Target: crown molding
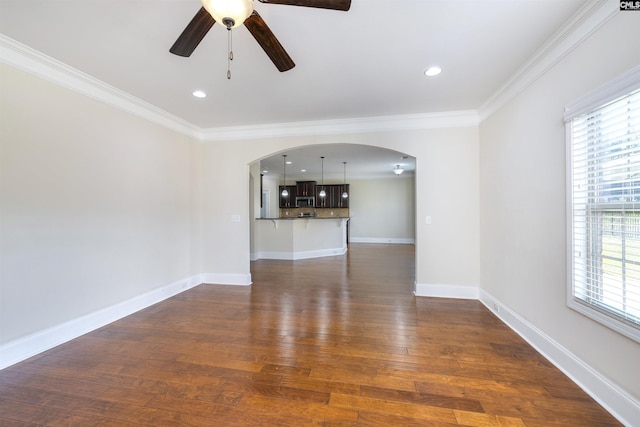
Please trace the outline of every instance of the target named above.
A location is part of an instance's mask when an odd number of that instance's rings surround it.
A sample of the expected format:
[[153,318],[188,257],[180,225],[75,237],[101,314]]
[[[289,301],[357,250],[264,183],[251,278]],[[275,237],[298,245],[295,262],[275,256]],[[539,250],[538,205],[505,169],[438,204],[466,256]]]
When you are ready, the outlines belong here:
[[103,82],[4,35],[0,33],[0,62],[99,101],[193,138],[200,138],[200,130],[184,120]]
[[582,8],[558,31],[502,86],[478,108],[479,120],[483,121],[522,92],[555,65],[619,12],[619,2],[610,0],[592,0]]
[[326,135],[395,131],[428,129],[450,127],[464,127],[477,126],[479,122],[478,113],[474,110],[437,113],[388,116],[302,122],[269,124],[263,125],[214,128],[203,130],[201,136],[203,141],[223,141],[246,139]]

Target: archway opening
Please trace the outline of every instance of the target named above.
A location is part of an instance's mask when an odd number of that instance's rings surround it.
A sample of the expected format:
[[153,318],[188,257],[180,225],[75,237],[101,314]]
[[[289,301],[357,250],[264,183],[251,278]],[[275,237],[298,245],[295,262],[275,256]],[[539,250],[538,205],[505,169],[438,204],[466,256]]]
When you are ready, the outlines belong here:
[[[295,147],[272,153],[250,164],[250,198],[252,221],[250,233],[251,245],[250,260],[255,261],[261,259],[296,259],[297,253],[270,251],[264,250],[261,240],[261,233],[256,227],[259,221],[270,220],[269,227],[278,227],[277,220],[285,218],[298,218],[307,213],[315,218],[329,216],[348,217],[346,236],[348,244],[368,243],[373,244],[399,244],[416,245],[416,159],[408,154],[380,147],[356,144],[319,144]],[[318,193],[320,187],[326,188],[348,185],[348,202],[347,209],[325,208],[319,200]],[[303,195],[315,198],[313,207],[300,206],[292,195],[287,206],[281,197],[283,186],[288,187],[289,192],[302,191],[303,185],[311,181],[316,187],[316,193]],[[266,209],[263,194],[270,194],[267,203],[270,207]],[[278,238],[275,232],[269,235],[270,242]],[[318,256],[327,256],[332,254],[317,250]],[[400,167],[403,173],[396,173]]]

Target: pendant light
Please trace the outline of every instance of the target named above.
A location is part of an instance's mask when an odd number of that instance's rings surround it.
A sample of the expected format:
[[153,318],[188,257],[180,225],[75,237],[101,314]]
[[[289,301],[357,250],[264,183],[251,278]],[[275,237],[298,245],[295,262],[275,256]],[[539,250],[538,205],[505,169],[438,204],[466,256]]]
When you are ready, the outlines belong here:
[[321,156],[322,164],[322,179],[321,183],[322,187],[321,191],[319,193],[319,197],[325,197],[326,195],[326,193],[324,187],[324,177],[323,179],[324,174],[323,170],[324,160],[324,156]]
[[283,155],[283,169],[284,173],[283,184],[283,191],[282,189],[281,195],[282,197],[286,197],[289,195],[286,186],[286,160],[287,154]]
[[348,162],[343,162],[344,175],[343,186],[344,190],[342,194],[342,198],[348,198],[349,195],[348,194],[346,184],[346,163]]

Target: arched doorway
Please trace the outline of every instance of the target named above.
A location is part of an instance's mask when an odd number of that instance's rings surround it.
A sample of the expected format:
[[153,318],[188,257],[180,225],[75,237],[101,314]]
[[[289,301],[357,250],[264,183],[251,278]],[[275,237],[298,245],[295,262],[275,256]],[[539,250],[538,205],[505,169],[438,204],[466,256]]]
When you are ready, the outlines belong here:
[[[356,144],[319,144],[296,147],[272,153],[250,164],[250,211],[252,216],[251,237],[251,260],[261,259],[264,255],[256,241],[255,222],[258,217],[279,218],[285,216],[295,217],[300,209],[294,205],[289,205],[289,209],[281,208],[279,194],[283,185],[295,188],[296,183],[312,181],[319,185],[349,184],[349,207],[346,212],[349,217],[348,241],[354,243],[416,244],[416,225],[415,158],[407,154],[379,147]],[[270,193],[269,210],[265,210],[262,195],[266,192]],[[401,168],[403,173],[395,173]]]

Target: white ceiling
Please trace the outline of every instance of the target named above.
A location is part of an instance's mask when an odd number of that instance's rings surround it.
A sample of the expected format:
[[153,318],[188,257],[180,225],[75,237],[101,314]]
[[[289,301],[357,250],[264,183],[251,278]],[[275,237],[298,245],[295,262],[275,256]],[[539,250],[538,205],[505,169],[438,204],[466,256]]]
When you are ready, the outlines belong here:
[[[234,60],[231,65],[232,79],[227,81],[227,30],[221,25],[215,25],[189,59],[169,53],[170,47],[201,5],[198,0],[0,0],[0,33],[170,113],[201,129],[472,110],[476,110],[492,95],[589,0],[352,0],[351,10],[346,12],[254,2],[255,7],[297,65],[291,70],[280,74],[244,26],[233,30]],[[432,64],[443,68],[442,75],[428,79],[423,73]],[[207,91],[208,97],[199,100],[190,94],[196,89]]]

